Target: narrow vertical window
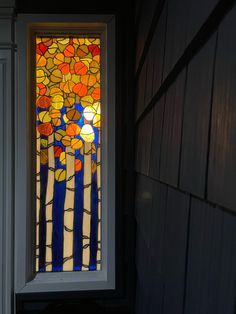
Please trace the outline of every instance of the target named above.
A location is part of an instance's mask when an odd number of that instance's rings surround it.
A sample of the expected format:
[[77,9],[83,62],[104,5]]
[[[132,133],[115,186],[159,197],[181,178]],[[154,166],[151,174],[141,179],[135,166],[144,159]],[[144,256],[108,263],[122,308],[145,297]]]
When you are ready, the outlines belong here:
[[36,139],[35,151],[36,157],[36,257],[35,265],[37,272],[86,271],[101,270],[101,122],[101,116],[102,106],[100,92],[100,37],[66,36],[45,36],[37,35],[35,45],[35,105]]

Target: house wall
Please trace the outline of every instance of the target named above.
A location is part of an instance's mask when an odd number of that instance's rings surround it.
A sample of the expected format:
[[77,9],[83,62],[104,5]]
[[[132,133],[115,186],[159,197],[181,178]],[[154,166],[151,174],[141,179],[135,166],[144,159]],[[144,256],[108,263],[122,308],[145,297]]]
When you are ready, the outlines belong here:
[[136,314],[200,314],[218,313],[235,314],[236,278],[236,137],[236,57],[236,42],[234,38],[236,23],[236,7],[234,1],[200,0],[153,0],[138,2],[136,9],[136,48],[135,153],[136,157],[135,166],[136,177],[135,214],[137,227],[136,236],[136,267],[137,271]]

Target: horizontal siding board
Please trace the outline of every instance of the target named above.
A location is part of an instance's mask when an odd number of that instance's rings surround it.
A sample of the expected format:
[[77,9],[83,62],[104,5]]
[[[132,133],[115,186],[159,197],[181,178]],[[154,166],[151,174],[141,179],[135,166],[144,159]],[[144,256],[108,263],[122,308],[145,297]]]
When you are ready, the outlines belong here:
[[153,198],[151,215],[150,220],[151,221],[150,228],[151,237],[150,238],[150,255],[152,260],[153,266],[153,271],[157,273],[162,273],[163,267],[163,258],[164,240],[164,236],[166,220],[165,221],[166,215],[166,204],[167,190],[167,186],[158,182],[154,181],[153,190]]
[[223,212],[220,208],[212,206],[200,200],[193,198],[191,204],[191,212],[190,231],[188,265],[187,287],[186,302],[186,313],[196,314],[200,313],[202,314],[215,313],[219,314],[223,313],[234,314],[235,298],[236,260],[236,217],[226,212]]
[[219,281],[217,285],[220,291],[218,292],[219,297],[217,301],[217,314],[222,314],[220,313],[229,314],[234,313],[236,308],[235,295],[236,297],[236,234],[236,216],[228,213],[224,211],[223,217],[222,236],[221,245],[221,249],[219,261],[219,268],[218,272],[219,276]]
[[197,199],[193,198],[191,204],[191,215],[190,228],[189,245],[188,268],[187,286],[186,305],[186,313],[198,314],[196,313],[206,314],[210,312],[215,313],[216,305],[212,304],[213,308],[210,309],[209,306],[216,297],[216,287],[215,287],[217,275],[215,266],[219,258],[219,251],[221,234],[221,223],[222,217],[221,213],[211,206]]
[[136,97],[135,101],[136,109],[135,111],[136,121],[142,113],[145,108],[145,103],[146,87],[147,69],[147,60],[145,61],[139,76],[136,88]]
[[147,175],[148,175],[149,171],[150,164],[151,144],[152,134],[153,114],[153,110],[151,110],[139,124],[137,130],[137,138],[135,150],[136,152],[136,168],[135,166],[136,171],[142,174]]
[[150,232],[151,218],[152,207],[153,197],[153,180],[145,176],[139,175],[138,174],[136,182],[135,209],[137,225],[148,248],[150,247],[150,240],[151,236]]
[[183,133],[182,138],[181,164],[180,179],[180,187],[185,190],[200,197],[204,197],[205,187],[205,178],[207,162],[208,136],[209,125],[212,87],[213,66],[214,54],[215,52],[216,34],[213,37],[191,61],[188,67],[188,74],[186,86],[186,92],[184,108]]
[[153,79],[152,90],[152,94],[153,96],[157,92],[161,85],[163,77],[164,56],[165,42],[166,25],[167,13],[167,5],[165,5],[154,33],[150,49],[152,51],[153,59],[154,57],[153,64]]
[[165,232],[164,241],[163,272],[165,283],[165,291],[163,303],[163,314],[182,314],[183,307],[184,293],[185,264],[186,258],[187,235],[189,208],[189,196],[171,188],[168,188],[168,194],[167,198]]
[[151,100],[153,95],[152,93],[153,87],[153,82],[154,66],[154,62],[155,58],[153,49],[150,49],[148,54],[147,57],[147,70],[146,83],[145,98],[144,103],[144,107],[146,108]]
[[150,165],[149,174],[152,177],[159,180],[160,168],[161,144],[163,128],[163,118],[165,102],[165,96],[163,96],[154,107],[153,128],[151,147]]
[[208,188],[208,199],[215,203],[235,211],[236,209],[236,195],[235,191],[236,179],[236,129],[236,87],[236,60],[235,56],[236,46],[236,41],[231,39],[235,37],[236,17],[236,7],[235,6],[223,21],[219,29],[218,45],[216,59],[214,91],[212,113],[212,122],[211,139],[209,165]]
[[[149,294],[148,313],[146,310],[145,314],[157,314],[162,313],[163,304],[164,292],[164,282],[162,274],[154,272],[156,271],[154,270],[151,276],[150,287]],[[153,269],[155,268],[155,264],[151,264],[151,268],[149,269]]]
[[137,230],[136,253],[136,261],[137,275],[140,281],[141,282],[146,284],[147,282],[148,284],[148,271],[150,267],[150,263],[149,248],[148,248],[143,234],[140,229],[139,227]]
[[178,182],[179,160],[181,140],[182,121],[183,109],[184,94],[185,80],[186,70],[184,70],[178,77],[175,82],[171,86],[167,92],[166,97],[164,113],[163,132],[161,148],[160,175],[160,179],[164,182],[177,187]]

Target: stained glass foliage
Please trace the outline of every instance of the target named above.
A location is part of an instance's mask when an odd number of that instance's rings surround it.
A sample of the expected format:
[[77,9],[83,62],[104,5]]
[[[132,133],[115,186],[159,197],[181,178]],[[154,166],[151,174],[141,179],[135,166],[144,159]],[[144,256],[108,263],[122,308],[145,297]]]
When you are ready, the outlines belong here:
[[36,39],[36,78],[36,197],[36,272],[86,271],[101,270],[101,149],[100,145],[101,137],[100,68],[100,39],[84,37],[38,37]]

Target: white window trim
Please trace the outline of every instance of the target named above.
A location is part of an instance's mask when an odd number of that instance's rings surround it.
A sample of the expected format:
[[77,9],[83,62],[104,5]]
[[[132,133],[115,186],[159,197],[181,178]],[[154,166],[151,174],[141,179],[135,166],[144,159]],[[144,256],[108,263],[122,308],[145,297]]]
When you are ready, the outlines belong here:
[[[16,78],[17,92],[16,96],[15,147],[15,261],[15,293],[22,293],[97,290],[115,289],[115,20],[113,15],[45,15],[23,14],[18,16],[16,30],[18,57],[16,61]],[[32,269],[32,233],[31,204],[29,192],[32,181],[30,170],[30,153],[28,145],[30,138],[26,99],[27,99],[27,33],[29,26],[51,25],[59,28],[61,23],[66,23],[74,30],[79,28],[81,33],[92,31],[100,32],[103,50],[102,55],[102,81],[101,85],[103,94],[102,107],[103,112],[102,139],[102,219],[101,223],[102,229],[102,267],[101,271],[43,273],[33,274]]]

